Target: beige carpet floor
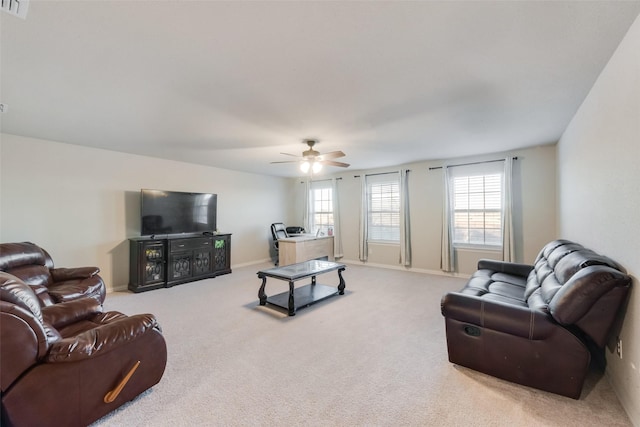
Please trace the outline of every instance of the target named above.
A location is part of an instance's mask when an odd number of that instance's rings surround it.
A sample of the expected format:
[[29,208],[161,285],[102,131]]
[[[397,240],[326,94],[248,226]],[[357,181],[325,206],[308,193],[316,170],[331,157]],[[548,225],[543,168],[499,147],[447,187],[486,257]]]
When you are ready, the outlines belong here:
[[[294,317],[258,304],[257,293],[260,282],[255,273],[269,264],[236,268],[231,275],[138,294],[120,292],[108,294],[105,308],[131,314],[150,312],[156,314],[162,326],[168,349],[168,363],[161,383],[97,422],[96,426],[468,426],[631,426],[606,377],[594,372],[589,377],[579,401],[510,383],[448,363],[443,319],[440,313],[440,297],[448,291],[460,289],[466,280],[348,264],[344,276],[347,284],[346,293],[301,310]],[[285,281],[268,280],[267,295],[273,295],[288,290]],[[337,285],[337,273],[319,276],[318,283]]]

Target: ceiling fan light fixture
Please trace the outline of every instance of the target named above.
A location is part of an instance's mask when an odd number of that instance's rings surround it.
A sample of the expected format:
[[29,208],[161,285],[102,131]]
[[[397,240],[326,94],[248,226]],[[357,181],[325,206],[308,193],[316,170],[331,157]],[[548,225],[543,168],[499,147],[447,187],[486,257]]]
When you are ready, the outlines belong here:
[[313,148],[317,142],[316,140],[303,140],[308,147],[308,149],[302,152],[302,156],[286,153],[281,153],[281,154],[298,158],[300,160],[276,161],[270,163],[298,163],[300,171],[304,174],[310,173],[313,174],[318,174],[322,170],[324,165],[340,167],[349,167],[350,165],[346,163],[335,161],[334,159],[343,157],[346,155],[341,151],[334,151],[326,153],[321,153],[313,149]]

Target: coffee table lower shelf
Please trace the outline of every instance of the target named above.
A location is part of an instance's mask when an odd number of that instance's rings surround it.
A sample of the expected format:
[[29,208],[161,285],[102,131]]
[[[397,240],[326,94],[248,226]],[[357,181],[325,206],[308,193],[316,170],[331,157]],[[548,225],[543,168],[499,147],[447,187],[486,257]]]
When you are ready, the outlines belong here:
[[[335,287],[315,283],[307,285],[294,289],[294,294],[295,308],[297,309],[306,307],[330,297],[338,294],[339,290]],[[287,291],[267,298],[267,303],[289,310],[289,292]]]

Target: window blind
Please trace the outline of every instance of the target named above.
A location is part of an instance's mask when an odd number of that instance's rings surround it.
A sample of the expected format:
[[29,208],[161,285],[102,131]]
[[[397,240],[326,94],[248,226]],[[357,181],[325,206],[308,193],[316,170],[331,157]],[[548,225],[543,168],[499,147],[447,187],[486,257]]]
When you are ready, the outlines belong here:
[[452,213],[453,235],[453,244],[459,244],[498,246],[502,246],[502,224],[503,210],[502,201],[503,183],[502,162],[476,165],[455,167],[450,177],[451,181],[451,198],[453,205]]
[[399,242],[400,238],[400,178],[398,173],[391,173],[377,175],[367,176],[368,210],[368,241],[384,241]]

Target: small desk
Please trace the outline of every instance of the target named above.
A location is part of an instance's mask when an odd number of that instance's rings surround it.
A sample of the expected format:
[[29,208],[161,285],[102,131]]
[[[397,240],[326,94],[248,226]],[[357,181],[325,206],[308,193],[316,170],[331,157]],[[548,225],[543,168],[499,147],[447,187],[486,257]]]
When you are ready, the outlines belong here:
[[[313,260],[296,264],[259,271],[256,275],[263,280],[258,293],[260,304],[264,306],[267,302],[271,304],[288,310],[289,316],[295,316],[297,308],[303,308],[330,297],[339,294],[344,295],[345,283],[341,273],[347,268],[344,264],[327,261]],[[283,280],[289,282],[289,291],[271,297],[267,297],[265,289],[267,277]],[[316,276],[338,270],[339,283],[337,288],[316,283]],[[311,276],[311,284],[294,289],[294,282]]]
[[334,240],[333,236],[325,236],[317,237],[314,235],[298,235],[300,236],[278,239],[279,266],[284,266],[314,259],[325,258],[331,262],[334,258]]

